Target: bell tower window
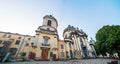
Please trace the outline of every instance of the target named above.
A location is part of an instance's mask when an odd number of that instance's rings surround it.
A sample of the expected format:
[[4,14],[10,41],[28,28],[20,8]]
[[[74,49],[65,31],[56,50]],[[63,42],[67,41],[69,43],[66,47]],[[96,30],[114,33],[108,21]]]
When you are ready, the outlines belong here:
[[47,25],[51,26],[51,22],[52,24],[51,20],[48,20]]

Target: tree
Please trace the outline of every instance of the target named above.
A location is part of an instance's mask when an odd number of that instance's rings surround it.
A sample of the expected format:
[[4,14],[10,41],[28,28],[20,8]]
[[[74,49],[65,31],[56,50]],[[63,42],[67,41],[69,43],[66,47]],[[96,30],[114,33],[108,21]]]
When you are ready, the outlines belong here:
[[112,26],[107,25],[105,26],[104,26],[100,29],[97,31],[96,36],[96,40],[95,47],[97,54],[100,54],[105,55],[106,53],[106,52],[110,54],[118,53],[119,58],[120,56],[120,25],[110,25]]

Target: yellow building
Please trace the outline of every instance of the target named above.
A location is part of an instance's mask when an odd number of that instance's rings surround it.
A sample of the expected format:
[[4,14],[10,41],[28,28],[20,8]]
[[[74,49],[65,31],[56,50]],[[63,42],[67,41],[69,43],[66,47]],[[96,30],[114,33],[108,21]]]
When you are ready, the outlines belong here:
[[36,34],[35,36],[25,35],[23,35],[15,33],[5,32],[0,32],[0,61],[4,62],[4,61],[8,60],[11,61],[15,60],[13,61],[29,60],[33,59],[34,60],[55,60],[62,59],[60,60],[67,59],[75,59],[73,58],[79,59],[85,57],[89,57],[89,51],[90,47],[88,42],[86,33],[81,30],[79,30],[70,25],[64,30],[63,35],[64,40],[60,40],[59,37],[57,29],[58,25],[58,23],[56,19],[51,15],[47,15],[43,17],[43,22],[41,27],[40,25],[36,31],[35,30]]
[[64,60],[67,59],[66,56],[66,42],[65,44],[64,40],[59,40],[58,44],[58,48],[59,52],[58,50],[58,56],[60,60]]

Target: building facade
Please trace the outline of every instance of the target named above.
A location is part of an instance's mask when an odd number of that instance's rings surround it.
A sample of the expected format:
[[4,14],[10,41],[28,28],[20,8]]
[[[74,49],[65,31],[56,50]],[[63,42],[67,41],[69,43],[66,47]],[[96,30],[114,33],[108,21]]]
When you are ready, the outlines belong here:
[[0,61],[3,62],[9,60],[7,61],[12,61],[29,60],[33,59],[34,60],[47,60],[68,59],[78,59],[86,57],[91,57],[94,55],[91,55],[91,48],[87,39],[87,34],[81,30],[77,29],[79,28],[74,28],[74,27],[69,25],[68,27],[64,29],[63,34],[63,36],[64,40],[60,40],[59,37],[57,29],[58,25],[58,23],[56,19],[51,15],[47,15],[43,17],[43,22],[41,27],[40,25],[36,31],[35,30],[36,34],[35,36],[25,35],[23,35],[15,33],[5,32],[0,32]]

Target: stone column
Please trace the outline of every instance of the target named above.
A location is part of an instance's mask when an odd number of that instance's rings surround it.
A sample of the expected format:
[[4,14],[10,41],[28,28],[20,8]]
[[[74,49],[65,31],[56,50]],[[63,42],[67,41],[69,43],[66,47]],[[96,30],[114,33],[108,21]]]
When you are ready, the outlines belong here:
[[69,42],[66,42],[67,50],[69,58],[68,56],[69,59],[70,57],[70,53]]
[[38,35],[36,35],[35,38],[34,44],[37,46],[38,40]]
[[90,56],[91,55],[89,42],[88,41],[86,37],[84,38],[86,45],[87,49],[86,47],[87,51],[88,56]]
[[78,54],[79,48],[76,36],[74,35],[77,48],[77,56],[80,56]]
[[74,52],[73,50],[74,56],[75,57],[76,57],[75,52],[76,49],[77,51],[76,43],[74,37],[72,37],[72,38],[74,45],[73,43]]
[[79,48],[78,53],[79,51],[79,56],[81,56],[81,51],[80,40],[78,36],[77,38],[78,46]]
[[73,34],[73,39],[74,43],[75,51],[74,50],[75,55],[74,55],[76,59],[77,57],[77,52],[76,54],[77,49],[77,46],[74,35]]
[[23,41],[24,43],[25,36],[23,36],[23,37],[20,41],[20,43],[18,47],[18,49],[16,53],[15,57],[18,57],[19,54],[20,56],[21,48],[23,45]]
[[40,37],[41,36],[37,35],[35,37],[35,46],[37,47],[36,52],[36,57],[39,57],[41,60],[41,50],[40,45],[41,45],[40,41]]
[[76,44],[74,37],[72,38],[74,45],[74,50],[76,50],[77,49]]
[[84,45],[83,41],[81,37],[78,39],[81,40],[82,40],[82,42],[80,41],[80,45],[81,51],[81,57],[83,54],[83,50],[81,45],[83,42],[83,46]]
[[76,46],[76,50],[78,50],[78,44],[77,43],[76,36],[74,34],[74,39]]

